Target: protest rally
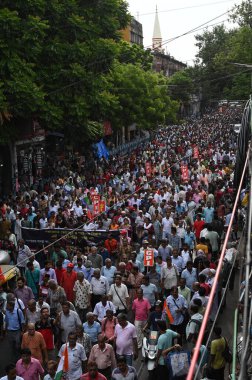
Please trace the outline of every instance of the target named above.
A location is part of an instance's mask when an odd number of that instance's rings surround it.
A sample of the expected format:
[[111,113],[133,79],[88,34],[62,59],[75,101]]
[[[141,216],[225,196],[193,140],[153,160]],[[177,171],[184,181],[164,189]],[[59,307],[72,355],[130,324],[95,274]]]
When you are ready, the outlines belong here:
[[0,4],[0,268],[0,380],[248,380],[252,378],[252,240],[252,94],[252,5],[250,0],[175,1],[95,0],[2,0]]
[[[161,378],[185,380],[214,281],[220,253],[230,222],[236,189],[233,184],[237,145],[237,135],[230,126],[241,119],[243,108],[228,106],[224,109],[214,108],[200,119],[186,119],[183,124],[162,127],[145,143],[125,155],[96,158],[95,153],[89,168],[75,166],[69,161],[55,164],[29,184],[25,174],[16,191],[2,198],[0,213],[0,232],[2,256],[0,298],[1,306],[0,321],[1,343],[9,353],[9,364],[5,367],[8,378],[14,370],[23,380],[38,379],[42,376],[47,380],[64,378],[69,379],[138,379],[136,364],[139,357],[147,363],[150,377],[156,374]],[[239,257],[238,244],[243,221],[240,213],[236,213],[227,247],[227,259],[219,276],[196,368],[198,378],[223,379],[231,360],[221,352],[226,352],[229,338],[224,336],[216,318],[225,281],[230,274],[229,289],[233,290]],[[246,207],[248,200],[248,189],[243,189],[240,206]],[[154,357],[150,356],[151,344],[155,347]],[[207,342],[211,326],[213,331]],[[229,303],[228,294],[224,302]]]

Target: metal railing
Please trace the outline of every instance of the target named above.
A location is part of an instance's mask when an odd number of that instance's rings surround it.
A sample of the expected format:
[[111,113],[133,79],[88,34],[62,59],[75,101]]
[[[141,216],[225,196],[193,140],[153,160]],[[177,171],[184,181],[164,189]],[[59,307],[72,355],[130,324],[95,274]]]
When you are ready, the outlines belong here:
[[150,136],[146,137],[144,137],[135,139],[135,140],[128,143],[123,144],[111,150],[109,150],[109,154],[113,156],[114,155],[120,154],[121,155],[125,154],[126,152],[130,152],[135,149],[139,146],[150,141]]
[[210,314],[215,295],[217,288],[220,275],[226,251],[226,249],[232,226],[234,218],[238,203],[243,181],[248,164],[250,156],[250,147],[249,147],[239,186],[236,197],[232,212],[231,217],[226,236],[224,242],[220,257],[216,271],[216,276],[215,274],[214,280],[205,312],[199,333],[191,363],[187,377],[187,380],[194,380],[194,374],[200,350],[200,349],[207,326],[207,324]]

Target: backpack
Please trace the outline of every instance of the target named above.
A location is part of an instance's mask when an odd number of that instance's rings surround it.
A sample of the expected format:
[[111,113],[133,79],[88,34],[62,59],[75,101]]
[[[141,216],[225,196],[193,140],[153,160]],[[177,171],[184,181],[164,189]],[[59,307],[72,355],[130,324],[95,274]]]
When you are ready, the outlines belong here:
[[193,319],[193,318],[189,320],[188,324],[192,323],[191,322],[195,323],[197,327],[196,328],[195,334],[198,334],[201,326],[202,322],[196,319]]
[[227,363],[232,363],[233,357],[227,341],[225,337],[224,340],[225,338],[225,348],[223,352],[222,351],[222,355],[224,359]]
[[[196,330],[194,334],[197,336],[200,330],[202,322],[196,319],[193,319],[193,318],[189,320],[188,324],[191,324],[189,323],[194,322],[197,326],[198,327],[194,330]],[[206,328],[206,329],[203,336],[202,344],[204,344],[205,345],[208,339],[209,333],[209,331],[207,327]]]

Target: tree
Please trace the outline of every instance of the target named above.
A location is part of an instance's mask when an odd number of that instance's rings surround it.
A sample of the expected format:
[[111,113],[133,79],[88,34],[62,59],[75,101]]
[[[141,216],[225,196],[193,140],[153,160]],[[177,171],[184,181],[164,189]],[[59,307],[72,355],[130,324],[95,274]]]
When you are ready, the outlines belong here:
[[204,102],[208,102],[212,100],[224,99],[247,99],[250,92],[250,73],[248,69],[235,67],[232,63],[252,64],[252,29],[250,23],[252,15],[250,11],[250,5],[248,1],[244,1],[241,5],[237,7],[231,16],[231,20],[238,22],[239,27],[227,30],[224,26],[217,26],[211,31],[206,31],[202,34],[196,36],[196,45],[199,49],[195,66],[188,71],[195,86],[201,94]]
[[190,99],[190,97],[193,91],[192,80],[187,69],[182,71],[179,71],[174,74],[170,77],[168,81],[169,91],[172,98],[172,99],[187,103]]
[[109,118],[112,122],[113,127],[119,128],[123,126],[128,126],[134,123],[140,128],[151,130],[160,123],[164,123],[168,120],[175,122],[178,108],[178,103],[170,98],[168,94],[168,83],[167,78],[152,71],[146,71],[142,69],[140,64],[135,64],[115,64],[111,72],[110,81],[111,88],[110,92],[114,97],[114,108],[111,108]]
[[227,31],[223,25],[214,27],[212,31],[206,31],[202,34],[196,36],[196,45],[199,49],[197,56],[196,66],[199,66],[199,69],[196,69],[198,77],[197,79],[201,82],[196,82],[200,84],[203,98],[205,100],[214,100],[222,97],[223,88],[227,85],[228,80],[226,67],[214,59],[219,54],[227,55],[228,49],[228,40],[233,31]]
[[11,119],[1,117],[4,129],[13,133],[21,122],[36,119],[47,128],[63,131],[67,137],[82,140],[87,140],[100,133],[103,113],[106,102],[102,100],[104,93],[104,73],[109,71],[117,54],[117,44],[120,39],[120,30],[126,27],[130,19],[127,10],[127,4],[122,0],[31,0],[27,1],[19,0],[2,0],[0,8],[0,45],[1,49],[0,64],[1,77],[0,90],[0,115],[6,114],[11,115]]
[[250,26],[248,27],[252,28],[252,4],[250,0],[243,0],[241,4],[234,7],[230,17],[230,19],[234,22],[239,23],[237,24],[241,27],[246,26]]
[[138,45],[134,44],[132,45],[129,43],[125,41],[121,41],[118,45],[118,54],[117,59],[122,63],[129,63],[138,64],[145,70],[150,70],[152,66],[153,58],[152,54],[150,49],[146,49],[146,50],[142,47]]

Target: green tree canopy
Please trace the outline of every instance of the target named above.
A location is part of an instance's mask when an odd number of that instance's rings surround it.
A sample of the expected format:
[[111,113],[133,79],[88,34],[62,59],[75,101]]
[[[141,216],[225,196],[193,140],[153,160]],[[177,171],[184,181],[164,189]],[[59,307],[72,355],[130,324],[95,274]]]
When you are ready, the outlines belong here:
[[193,91],[193,85],[192,80],[187,69],[182,71],[179,71],[172,75],[169,79],[168,83],[170,95],[171,95],[172,99],[184,102],[188,102]]
[[98,121],[101,114],[99,106],[103,92],[103,73],[109,71],[117,53],[116,45],[120,38],[120,30],[126,27],[130,19],[127,10],[127,4],[122,0],[41,0],[2,0],[0,7],[0,47],[1,51],[0,62],[1,81],[0,86],[0,111],[1,115],[8,113],[12,115],[11,122],[2,117],[3,123],[15,128],[20,120],[28,120],[36,118],[46,127],[64,131],[67,136],[85,139],[99,132],[99,123],[94,123],[89,121]]
[[175,121],[178,108],[178,103],[170,98],[168,94],[168,83],[167,78],[152,71],[145,71],[139,65],[129,64],[115,64],[114,68],[111,72],[110,80],[110,93],[114,95],[115,99],[115,108],[111,108],[110,119],[115,127],[128,126],[135,122],[139,128],[151,130],[160,123],[164,123],[168,120]]
[[196,45],[199,49],[195,66],[188,71],[194,83],[194,88],[200,92],[204,101],[214,100],[226,98],[231,100],[234,99],[247,99],[250,93],[250,70],[242,67],[236,67],[231,63],[238,63],[251,65],[252,61],[252,30],[251,26],[252,14],[251,3],[247,0],[242,2],[240,6],[235,7],[229,19],[239,24],[232,29],[226,29],[223,25],[214,27],[212,31],[205,30],[201,35],[196,35]]

